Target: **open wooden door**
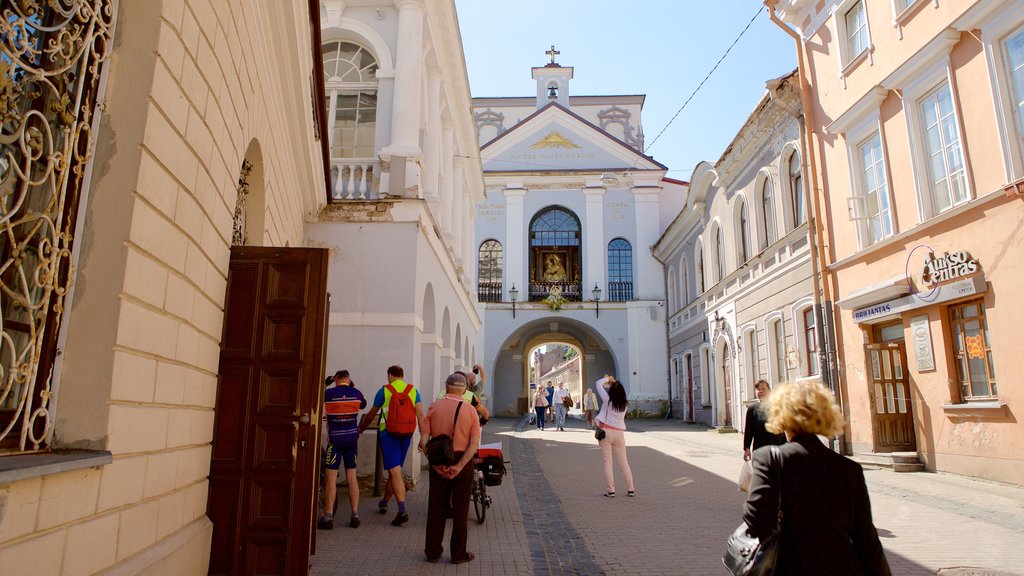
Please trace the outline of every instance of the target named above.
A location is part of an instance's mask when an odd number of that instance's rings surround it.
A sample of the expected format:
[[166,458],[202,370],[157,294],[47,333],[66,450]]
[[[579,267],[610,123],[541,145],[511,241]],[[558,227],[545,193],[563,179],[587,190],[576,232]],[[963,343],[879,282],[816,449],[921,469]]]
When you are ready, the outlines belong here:
[[909,451],[916,451],[916,443],[913,419],[913,404],[911,399],[905,349],[903,342],[887,342],[865,345],[871,390],[874,451],[882,453]]
[[235,247],[231,251],[215,413],[207,514],[214,526],[209,573],[229,575],[307,575],[315,511],[320,412],[322,403],[327,317],[327,251],[323,249]]

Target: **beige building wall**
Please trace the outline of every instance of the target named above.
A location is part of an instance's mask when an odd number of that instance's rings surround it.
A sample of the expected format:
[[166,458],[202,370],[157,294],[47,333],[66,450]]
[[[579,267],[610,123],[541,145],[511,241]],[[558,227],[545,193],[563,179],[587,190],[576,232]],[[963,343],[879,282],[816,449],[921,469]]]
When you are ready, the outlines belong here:
[[[1024,316],[1019,297],[1024,279],[1020,255],[1024,217],[1020,196],[1003,192],[1024,176],[1016,103],[1005,39],[1024,30],[1024,3],[1019,1],[907,2],[884,0],[841,1],[777,3],[778,15],[799,34],[808,52],[803,71],[807,74],[811,114],[808,121],[820,165],[817,177],[825,208],[829,269],[836,302],[844,398],[849,421],[846,442],[855,454],[879,450],[873,423],[877,406],[863,345],[879,340],[874,327],[894,321],[902,326],[906,346],[916,451],[926,468],[1019,483],[1024,476],[1024,429],[1019,415],[1024,403],[1017,377],[1024,369],[1024,358],[1016,351],[1016,327]],[[921,109],[923,100],[948,85],[957,129],[946,138],[960,141],[968,197],[943,211],[929,206],[935,191]],[[997,393],[985,398],[962,398],[959,389],[950,316],[952,306],[981,298],[987,322]],[[868,237],[861,219],[865,214],[850,206],[866,189],[860,146],[876,133],[881,141],[885,195],[892,207],[892,232],[879,238]],[[927,254],[966,251],[979,264],[977,293],[950,294],[949,287],[933,296],[920,274]],[[846,15],[862,7],[867,18],[867,48],[858,55],[850,48]],[[892,313],[854,317],[854,312],[872,306],[896,305],[898,299],[916,293],[919,300]],[[913,339],[926,325],[929,335],[920,355]],[[935,369],[917,361],[931,349]]]
[[110,451],[112,464],[28,478],[0,486],[0,566],[5,574],[90,574],[98,572],[160,574],[206,574],[212,526],[205,514],[220,342],[236,187],[244,157],[253,163],[249,216],[249,244],[301,246],[303,220],[326,202],[326,185],[312,111],[310,17],[306,3],[274,0],[123,0],[116,2],[116,26],[98,129],[90,192],[78,238],[80,253],[60,376],[54,447]]

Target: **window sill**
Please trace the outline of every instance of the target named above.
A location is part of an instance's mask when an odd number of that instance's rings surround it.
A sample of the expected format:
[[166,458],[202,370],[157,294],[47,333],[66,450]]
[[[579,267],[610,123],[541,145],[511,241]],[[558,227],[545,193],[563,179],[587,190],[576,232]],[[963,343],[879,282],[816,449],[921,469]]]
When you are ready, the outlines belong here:
[[946,404],[942,405],[942,409],[949,417],[979,416],[986,417],[1005,417],[1007,414],[1007,403],[1000,401],[988,401],[986,402],[975,402],[956,404]]
[[75,451],[57,451],[50,453],[16,455],[0,457],[0,485],[86,468],[94,468],[112,463],[112,454],[108,451],[91,451],[77,450]]
[[874,47],[872,43],[855,56],[848,62],[844,66],[840,74],[844,78],[849,77],[854,70],[864,61],[868,59],[869,55],[874,51]]

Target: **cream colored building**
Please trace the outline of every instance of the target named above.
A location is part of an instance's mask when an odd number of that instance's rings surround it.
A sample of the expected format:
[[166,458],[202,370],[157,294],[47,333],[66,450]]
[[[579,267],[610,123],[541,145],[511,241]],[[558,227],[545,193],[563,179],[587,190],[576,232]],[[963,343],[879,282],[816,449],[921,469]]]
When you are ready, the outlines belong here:
[[767,2],[797,41],[807,85],[807,122],[817,170],[811,175],[825,225],[830,296],[837,304],[838,341],[842,349],[843,403],[848,420],[846,447],[865,458],[919,459],[929,469],[1019,483],[1024,476],[1024,398],[1018,380],[1024,366],[1017,344],[1019,324],[1023,318],[1024,261],[1021,256],[1024,207],[1019,185],[1024,175],[1024,2],[999,0],[929,1],[892,0],[790,1]]
[[[213,509],[233,504],[208,497],[232,488],[214,481],[218,447],[231,448],[214,430],[230,430],[220,400],[231,382],[223,371],[225,336],[234,328],[228,298],[238,245],[269,247],[266,253],[317,254],[327,259],[320,293],[305,304],[319,315],[325,287],[334,293],[328,321],[299,328],[277,323],[269,345],[298,334],[310,336],[311,350],[329,350],[330,368],[343,361],[339,337],[368,343],[398,325],[402,355],[367,360],[365,383],[381,380],[387,363],[402,363],[423,380],[473,358],[478,322],[472,300],[471,232],[457,223],[468,218],[482,178],[472,162],[457,166],[451,157],[476,148],[453,2],[448,0],[357,2],[261,0],[69,0],[58,3],[4,3],[6,32],[2,35],[0,199],[2,336],[0,354],[0,570],[5,574],[114,574],[299,573],[291,568],[212,567],[219,534],[231,537],[253,527],[211,522]],[[352,301],[350,267],[395,258],[395,269],[408,266],[398,256],[423,262],[405,291],[385,291],[366,277],[360,293],[394,297],[406,308],[390,317],[372,308],[373,300]],[[331,99],[354,90],[381,94],[369,151],[344,139]],[[255,398],[299,431],[278,455],[314,454],[319,405],[302,414],[288,408],[290,387],[278,385],[273,395]],[[340,78],[342,41],[364,49],[357,71],[371,75],[352,86]],[[274,560],[274,551],[247,537],[239,562]],[[322,356],[302,366],[303,390],[320,391]],[[371,219],[392,222],[389,244],[364,233]],[[251,289],[253,297],[286,286],[280,276]],[[290,553],[305,568],[309,543],[297,538]],[[309,525],[312,511],[296,508],[292,526]],[[259,522],[274,506],[248,508]],[[355,199],[355,192],[371,191],[379,197]],[[59,37],[61,50],[42,50]],[[32,4],[42,13],[22,12]]]

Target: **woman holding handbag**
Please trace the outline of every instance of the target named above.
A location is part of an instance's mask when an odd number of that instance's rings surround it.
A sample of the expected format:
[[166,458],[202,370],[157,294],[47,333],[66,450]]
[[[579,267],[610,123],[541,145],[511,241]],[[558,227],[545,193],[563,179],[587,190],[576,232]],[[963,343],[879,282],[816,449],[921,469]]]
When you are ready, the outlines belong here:
[[628,497],[635,497],[635,490],[631,470],[626,456],[625,437],[625,417],[628,405],[625,389],[613,376],[607,374],[596,382],[594,387],[601,398],[602,405],[596,420],[600,429],[597,434],[601,451],[607,488],[604,496],[611,498],[615,496],[615,483],[612,459],[617,460],[626,484]]
[[546,410],[549,403],[546,396],[546,393],[543,388],[538,387],[538,389],[533,399],[534,409],[536,413],[536,423],[539,430],[544,430],[544,419]]
[[753,477],[744,511],[744,521],[750,534],[765,542],[778,532],[774,575],[803,574],[858,575],[884,576],[891,573],[876,530],[872,523],[870,502],[861,465],[827,448],[816,435],[830,436],[841,431],[843,426],[842,416],[831,392],[815,381],[802,381],[779,386],[767,398],[767,431],[785,434],[789,442],[779,447],[767,446],[753,451]]

